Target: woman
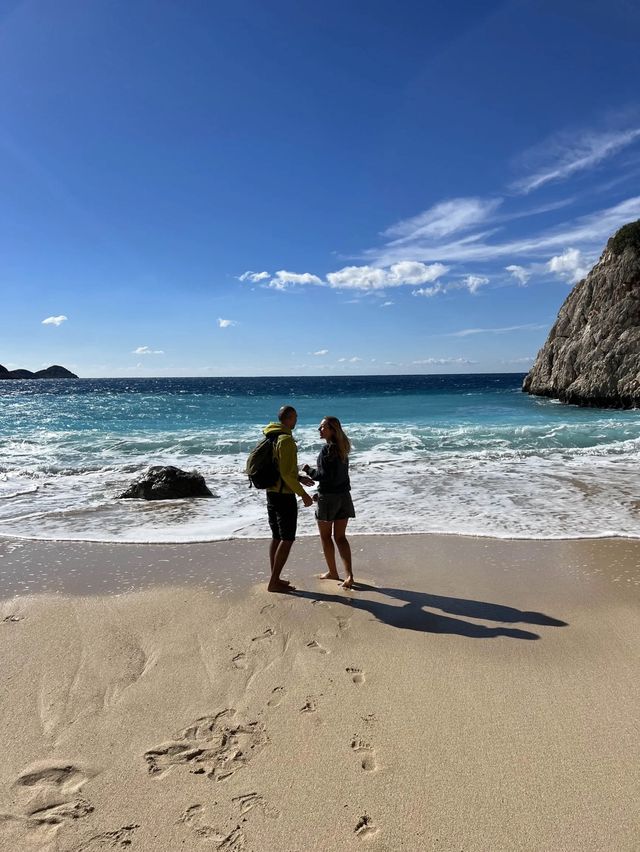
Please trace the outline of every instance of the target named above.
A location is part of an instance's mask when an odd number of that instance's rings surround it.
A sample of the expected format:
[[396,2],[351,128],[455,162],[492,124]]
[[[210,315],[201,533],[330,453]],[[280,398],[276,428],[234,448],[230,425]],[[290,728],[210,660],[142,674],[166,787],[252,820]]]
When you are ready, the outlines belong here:
[[328,572],[321,575],[321,579],[331,579],[340,580],[336,565],[334,542],[338,549],[346,574],[342,587],[348,589],[352,588],[354,581],[350,546],[346,536],[346,529],[349,518],[356,517],[350,493],[349,464],[350,442],[337,417],[324,417],[319,426],[320,437],[326,442],[318,457],[316,469],[305,464],[302,469],[312,479],[319,483],[317,498],[316,516]]

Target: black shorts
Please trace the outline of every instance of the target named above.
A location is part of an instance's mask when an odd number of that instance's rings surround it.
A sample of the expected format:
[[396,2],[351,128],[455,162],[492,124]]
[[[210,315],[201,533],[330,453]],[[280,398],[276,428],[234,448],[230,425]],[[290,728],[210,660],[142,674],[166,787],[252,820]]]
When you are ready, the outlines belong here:
[[355,512],[350,492],[344,492],[337,494],[318,494],[317,506],[315,514],[318,521],[324,521],[331,522],[351,518],[355,518]]
[[294,541],[296,537],[298,509],[296,494],[285,494],[267,491],[267,507],[269,523],[274,540]]

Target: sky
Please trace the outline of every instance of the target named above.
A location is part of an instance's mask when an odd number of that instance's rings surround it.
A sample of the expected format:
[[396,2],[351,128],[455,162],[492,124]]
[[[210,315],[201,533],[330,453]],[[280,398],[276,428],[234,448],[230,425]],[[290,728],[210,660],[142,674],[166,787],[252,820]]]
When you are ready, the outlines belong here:
[[631,0],[511,0],[504,2],[234,0],[233,4],[207,0],[26,0],[0,3],[0,363],[12,370],[62,364],[82,376],[203,376],[527,372],[572,286],[588,272],[617,228],[640,217],[640,4]]

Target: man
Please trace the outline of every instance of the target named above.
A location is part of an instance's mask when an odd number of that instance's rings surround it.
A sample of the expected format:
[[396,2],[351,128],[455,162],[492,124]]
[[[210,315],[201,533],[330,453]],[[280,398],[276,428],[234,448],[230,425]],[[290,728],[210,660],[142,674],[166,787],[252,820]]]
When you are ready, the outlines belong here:
[[313,506],[313,501],[309,494],[303,489],[302,484],[309,486],[313,485],[313,479],[298,474],[297,447],[291,433],[297,422],[297,412],[291,405],[284,405],[278,412],[278,423],[272,422],[263,431],[266,436],[277,434],[274,451],[280,475],[278,482],[267,490],[267,508],[272,537],[269,554],[270,558],[271,576],[267,590],[271,592],[289,592],[295,588],[287,581],[281,580],[280,575],[287,560],[296,535],[298,507],[296,495],[300,496],[305,507]]

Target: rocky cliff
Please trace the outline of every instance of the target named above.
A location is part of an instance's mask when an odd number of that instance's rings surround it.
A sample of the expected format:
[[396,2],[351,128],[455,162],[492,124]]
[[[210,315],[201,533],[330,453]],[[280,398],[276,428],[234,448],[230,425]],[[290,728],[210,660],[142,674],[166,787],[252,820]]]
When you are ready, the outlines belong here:
[[0,380],[5,379],[21,379],[44,378],[71,378],[75,379],[79,377],[65,368],[58,365],[53,365],[45,369],[34,372],[24,369],[19,369],[10,371],[0,364]]
[[587,276],[576,285],[560,309],[557,319],[523,384],[523,390],[532,394],[556,398],[564,402],[588,406],[623,408],[640,407],[640,220],[624,226],[610,239],[600,259]]

